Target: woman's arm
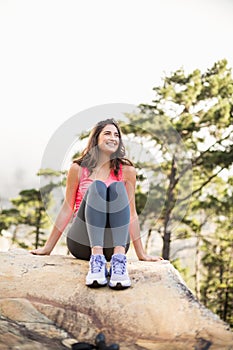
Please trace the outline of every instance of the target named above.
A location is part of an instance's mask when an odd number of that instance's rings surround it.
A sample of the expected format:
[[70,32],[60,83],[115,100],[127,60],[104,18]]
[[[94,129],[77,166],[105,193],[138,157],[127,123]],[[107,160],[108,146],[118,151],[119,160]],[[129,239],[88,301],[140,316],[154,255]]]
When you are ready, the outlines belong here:
[[76,194],[79,183],[80,177],[81,168],[77,163],[73,163],[70,168],[67,178],[66,188],[66,192],[64,201],[56,219],[49,237],[44,246],[44,247],[36,249],[31,251],[32,254],[39,255],[49,255],[52,251],[69,222],[73,214],[73,210],[75,202]]
[[135,198],[136,176],[136,169],[132,166],[124,166],[123,169],[123,178],[126,184],[126,188],[129,200],[130,210],[130,222],[129,229],[130,237],[133,243],[135,251],[139,260],[154,261],[163,260],[163,258],[156,256],[147,255],[144,250],[141,239],[140,234],[140,227],[138,217],[136,210]]

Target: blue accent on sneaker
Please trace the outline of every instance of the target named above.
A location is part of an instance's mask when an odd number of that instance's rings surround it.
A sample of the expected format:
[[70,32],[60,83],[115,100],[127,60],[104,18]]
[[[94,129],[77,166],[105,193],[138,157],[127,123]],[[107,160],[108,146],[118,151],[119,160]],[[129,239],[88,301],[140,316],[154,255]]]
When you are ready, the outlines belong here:
[[127,262],[126,255],[124,254],[114,254],[111,259],[111,267],[110,271],[111,275],[109,283],[109,287],[113,288],[114,289],[123,289],[127,288],[131,286],[131,282],[127,271]]
[[107,278],[108,272],[106,266],[106,260],[104,255],[98,255],[100,254],[96,255],[91,255],[91,257],[89,263],[89,269],[88,273],[86,277],[86,285],[93,288],[102,287],[107,285]]

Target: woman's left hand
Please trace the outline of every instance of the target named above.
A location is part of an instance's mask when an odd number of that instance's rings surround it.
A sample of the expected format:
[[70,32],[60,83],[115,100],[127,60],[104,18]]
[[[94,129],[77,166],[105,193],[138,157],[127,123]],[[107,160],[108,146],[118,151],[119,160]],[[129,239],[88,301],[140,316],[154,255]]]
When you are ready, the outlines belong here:
[[142,255],[144,256],[138,260],[145,261],[156,261],[154,262],[164,260],[162,257],[158,256],[155,256],[144,254],[146,255]]

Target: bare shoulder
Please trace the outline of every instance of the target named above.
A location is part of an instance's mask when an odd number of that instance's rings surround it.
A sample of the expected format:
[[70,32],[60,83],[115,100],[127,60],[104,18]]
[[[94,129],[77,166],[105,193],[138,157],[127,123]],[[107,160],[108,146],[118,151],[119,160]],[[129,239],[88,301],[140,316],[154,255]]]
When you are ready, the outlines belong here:
[[76,173],[81,171],[81,166],[78,164],[74,162],[74,163],[71,164],[69,171],[72,172],[76,172]]
[[136,179],[136,170],[134,166],[130,165],[124,165],[122,169],[123,176],[124,180],[132,181]]
[[76,163],[72,163],[68,172],[67,179],[68,181],[75,182],[79,182],[80,177],[81,173],[81,166]]

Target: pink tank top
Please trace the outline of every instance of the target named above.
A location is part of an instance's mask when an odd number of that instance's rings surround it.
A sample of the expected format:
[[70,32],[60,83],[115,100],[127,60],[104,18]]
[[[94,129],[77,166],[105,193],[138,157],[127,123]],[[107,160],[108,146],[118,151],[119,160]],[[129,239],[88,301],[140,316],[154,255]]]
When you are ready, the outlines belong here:
[[[90,178],[89,177],[90,173],[88,169],[82,166],[81,171],[81,176],[77,192],[76,193],[75,206],[74,215],[76,215],[82,200],[87,190],[90,185],[94,180]],[[118,181],[123,181],[122,164],[120,164],[120,168],[117,177],[114,173],[114,170],[111,170],[111,171],[108,178],[104,181],[102,181],[106,184],[107,188],[111,183]]]

